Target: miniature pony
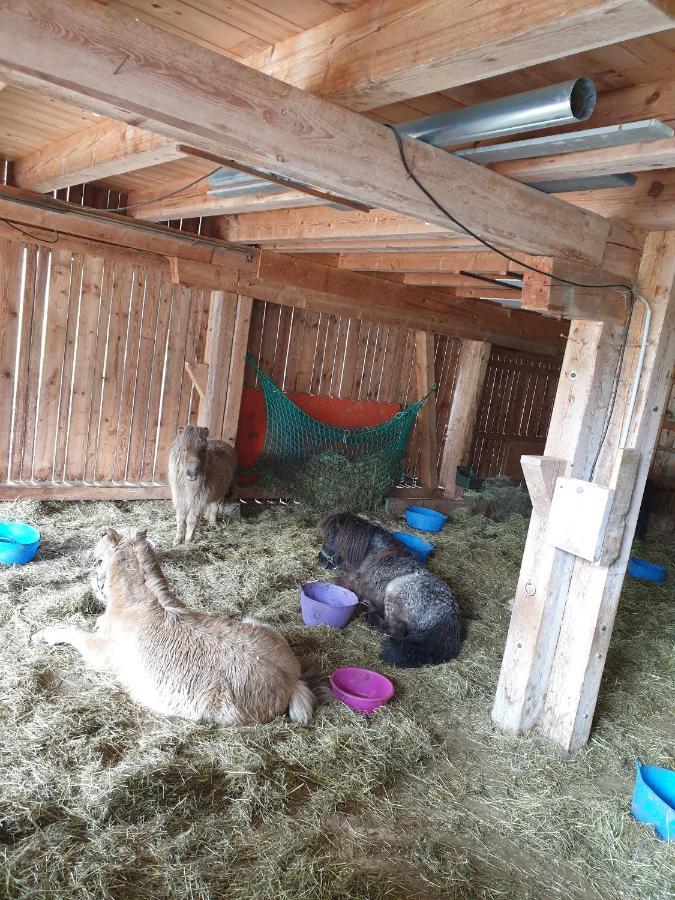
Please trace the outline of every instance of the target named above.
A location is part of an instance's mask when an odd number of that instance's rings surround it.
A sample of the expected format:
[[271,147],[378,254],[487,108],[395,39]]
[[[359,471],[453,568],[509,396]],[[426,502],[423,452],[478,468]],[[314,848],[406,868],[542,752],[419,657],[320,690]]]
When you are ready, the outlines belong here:
[[326,569],[344,565],[349,570],[339,583],[355,592],[367,611],[367,621],[390,636],[381,647],[381,656],[389,664],[400,667],[416,667],[441,663],[458,656],[460,641],[460,624],[457,604],[453,593],[447,584],[416,561],[410,553],[385,529],[349,512],[344,512],[327,516],[320,525],[324,541],[317,561]]
[[169,479],[173,503],[176,510],[177,526],[175,544],[192,541],[198,522],[203,515],[211,526],[215,526],[218,508],[231,489],[236,467],[235,449],[230,445],[218,440],[208,439],[208,428],[189,426],[179,429],[170,450],[169,463]]
[[287,711],[292,721],[307,725],[312,720],[317,700],[310,687],[301,679],[301,666],[282,635],[271,626],[250,620],[231,623],[222,616],[190,610],[172,593],[144,531],[131,530],[125,536],[110,528],[94,549],[98,567],[91,579],[95,595],[107,605],[93,633],[74,626],[50,627],[34,635],[33,640],[74,645],[89,666],[113,673],[135,701],[159,714],[227,725],[241,725],[267,722]]

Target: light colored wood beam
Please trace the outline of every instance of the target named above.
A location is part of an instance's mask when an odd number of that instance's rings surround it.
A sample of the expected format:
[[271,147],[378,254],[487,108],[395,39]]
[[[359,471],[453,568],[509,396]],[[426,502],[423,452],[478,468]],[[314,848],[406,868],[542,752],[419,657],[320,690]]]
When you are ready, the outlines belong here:
[[503,175],[525,183],[531,183],[540,181],[650,171],[675,167],[675,137],[666,139],[617,147],[561,154],[521,160],[514,160],[493,164],[491,168]]
[[253,302],[252,298],[239,295],[237,301],[237,312],[233,331],[232,348],[227,394],[222,433],[222,439],[233,446],[236,442],[244,381],[246,362],[246,356]]
[[[232,158],[250,167],[287,177],[376,208],[384,208],[447,228],[448,220],[405,174],[393,134],[384,127],[171,34],[167,34],[118,10],[86,0],[71,0],[67,19],[58,0],[10,0],[3,11],[3,28],[0,32],[0,66],[21,82],[92,110],[121,119],[139,121],[155,132],[221,158]],[[524,251],[597,264],[601,260],[610,226],[602,217],[578,209],[418,141],[402,140],[409,163],[441,203],[460,212],[466,224],[489,238]],[[210,89],[227,84],[228,91]]]
[[[427,399],[418,414],[417,424],[419,439],[419,479],[423,485],[436,489],[438,482],[437,455],[436,398],[433,392]],[[433,334],[417,331],[415,336],[414,377],[417,398],[425,397],[435,383],[435,342]]]
[[561,7],[555,0],[529,5],[526,13],[510,0],[486,0],[461,7],[451,0],[428,0],[412,3],[407,0],[374,0],[249,58],[249,63],[275,77],[361,111],[483,79],[671,27],[673,19],[667,4],[630,0],[584,0]]
[[409,239],[405,238],[365,239],[356,240],[340,239],[334,241],[326,240],[317,242],[309,241],[270,242],[265,245],[268,249],[281,252],[314,254],[329,253],[349,253],[353,252],[366,253],[399,253],[404,250],[423,252],[445,251],[450,252],[471,250],[477,253],[487,249],[472,238],[429,238]]
[[616,218],[648,230],[668,230],[675,229],[675,171],[671,170],[661,173],[643,173],[638,175],[634,186],[603,191],[591,191],[560,194],[576,205],[605,216]]
[[439,481],[445,497],[453,498],[462,494],[461,489],[456,487],[455,480],[457,467],[467,463],[470,450],[476,416],[478,410],[491,349],[491,344],[484,342],[465,340],[462,344],[457,364],[457,372],[448,421],[445,434],[439,474]]
[[39,150],[17,159],[13,163],[14,181],[18,187],[45,193],[69,186],[108,178],[147,167],[176,160],[184,155],[177,150],[176,143],[166,138],[126,124],[112,123],[105,120],[54,142]]
[[[521,307],[550,316],[624,323],[628,314],[630,296],[628,292],[615,288],[605,288],[581,287],[577,285],[625,284],[630,288],[633,282],[633,278],[617,281],[611,273],[598,269],[567,265],[561,261],[539,257],[535,261],[542,273],[525,270],[521,298]],[[551,276],[578,283],[574,285],[553,280]]]
[[[411,287],[374,276],[344,270],[287,255],[282,255],[262,250],[257,275],[242,274],[235,289],[244,295],[288,306],[411,328],[417,330],[490,340],[498,344],[550,354],[559,353],[562,343],[560,324],[536,315],[502,308],[487,302],[461,300],[446,292]],[[174,271],[175,280],[187,285],[211,289],[222,286],[223,278],[218,267],[177,259]]]
[[462,270],[480,273],[494,273],[524,270],[493,252],[432,252],[424,253],[412,252],[398,253],[390,252],[385,254],[367,253],[345,253],[340,255],[338,267],[352,270],[367,271],[414,273],[458,273]]

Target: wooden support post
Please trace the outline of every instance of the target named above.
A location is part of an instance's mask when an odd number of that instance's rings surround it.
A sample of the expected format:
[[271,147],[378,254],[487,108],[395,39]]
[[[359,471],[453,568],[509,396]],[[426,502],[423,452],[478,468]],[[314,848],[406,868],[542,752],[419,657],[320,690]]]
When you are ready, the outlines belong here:
[[198,425],[208,427],[211,436],[220,439],[222,433],[231,357],[232,339],[236,313],[236,295],[223,291],[212,291],[211,296],[204,361],[208,367],[208,376],[205,401],[200,401],[198,417]]
[[[420,466],[419,473],[422,484],[433,488],[437,487],[438,479],[437,460],[438,456],[436,423],[436,398],[434,392],[427,399],[418,416]],[[421,398],[426,395],[435,383],[435,356],[434,335],[428,332],[418,331],[415,334],[415,375],[416,395]]]
[[222,434],[222,439],[226,442],[234,445],[236,441],[244,380],[249,332],[253,301],[252,297],[239,296],[237,302],[237,310],[233,337],[227,395]]
[[565,474],[613,490],[616,507],[610,511],[603,554],[619,546],[618,555],[608,566],[604,554],[598,564],[556,548],[546,541],[548,518],[533,511],[493,712],[494,722],[514,734],[536,726],[566,751],[578,749],[588,738],[612,628],[645,483],[658,434],[660,416],[667,400],[670,374],[675,358],[675,232],[648,235],[639,275],[639,287],[653,308],[649,339],[625,450],[619,447],[619,436],[626,415],[637,365],[644,312],[641,302],[636,303],[610,426],[600,447],[617,361],[618,346],[623,328],[614,324],[573,321],[546,448],[547,455],[569,460]]
[[459,496],[462,492],[455,484],[457,466],[467,464],[476,416],[478,409],[491,349],[491,345],[487,342],[464,340],[460,351],[457,368],[457,374],[446,432],[440,468],[440,481],[445,497]]

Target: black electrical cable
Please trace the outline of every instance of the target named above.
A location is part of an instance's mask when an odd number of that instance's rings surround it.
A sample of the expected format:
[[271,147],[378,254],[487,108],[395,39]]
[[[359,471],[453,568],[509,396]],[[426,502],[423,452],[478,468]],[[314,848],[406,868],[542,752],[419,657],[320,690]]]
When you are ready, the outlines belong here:
[[54,244],[58,242],[59,238],[59,232],[55,231],[54,230],[55,238],[51,240],[34,235],[27,231],[26,231],[8,219],[2,218],[0,220],[24,236],[32,240],[49,244]]
[[618,363],[615,373],[607,412],[600,441],[590,472],[589,481],[592,480],[609,428],[614,411],[620,378],[635,301],[635,291],[633,287],[623,284],[586,284],[547,273],[506,253],[473,231],[449,212],[414,174],[407,160],[401,136],[394,125],[386,125],[395,135],[402,164],[408,176],[425,196],[454,224],[486,247],[509,261],[530,271],[550,277],[554,281],[577,287],[596,289],[609,288],[625,292],[628,305],[628,317],[619,353]]
[[395,126],[387,124],[386,126],[394,133],[397,143],[401,161],[409,178],[413,181],[420,190],[450,221],[479,242],[505,259],[535,273],[544,275],[558,282],[573,286],[593,289],[610,288],[621,290],[633,295],[633,287],[621,283],[585,284],[545,272],[512,256],[473,231],[449,212],[425,186],[417,177],[412,170],[407,160],[401,136]]
[[146,206],[169,199],[205,180],[223,167],[220,166],[202,175],[190,182],[163,195],[144,201],[123,206],[107,209],[106,212],[121,212]]

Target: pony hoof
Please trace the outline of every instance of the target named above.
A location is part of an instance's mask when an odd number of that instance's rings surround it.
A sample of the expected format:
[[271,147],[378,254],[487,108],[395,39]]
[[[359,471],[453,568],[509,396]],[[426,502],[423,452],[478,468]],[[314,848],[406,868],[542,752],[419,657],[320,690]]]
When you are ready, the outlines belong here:
[[177,546],[184,542],[182,538],[175,537],[173,541],[173,546]]

